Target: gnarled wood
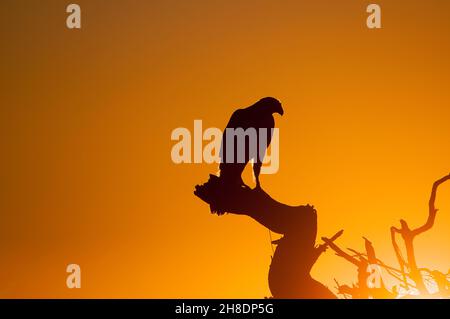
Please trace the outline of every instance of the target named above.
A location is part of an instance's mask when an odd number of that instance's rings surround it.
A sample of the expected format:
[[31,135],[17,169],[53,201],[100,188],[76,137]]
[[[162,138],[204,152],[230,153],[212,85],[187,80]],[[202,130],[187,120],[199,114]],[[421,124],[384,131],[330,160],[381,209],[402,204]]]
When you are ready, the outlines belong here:
[[[441,184],[450,179],[450,174],[438,180],[433,184],[429,202],[428,216],[426,222],[421,226],[414,229],[411,229],[405,220],[400,220],[401,228],[391,227],[391,240],[401,269],[403,273],[404,284],[407,284],[405,268],[406,266],[409,270],[409,275],[415,282],[417,288],[423,296],[428,295],[428,291],[425,285],[423,278],[417,265],[413,243],[416,236],[421,234],[433,227],[438,209],[436,209],[435,204],[437,189]],[[407,257],[407,261],[406,263],[401,254],[399,247],[397,243],[395,234],[400,234],[404,241]]]
[[309,205],[301,206],[291,206],[276,201],[260,188],[251,189],[244,185],[226,183],[223,179],[211,174],[209,181],[202,185],[197,185],[194,194],[210,205],[211,212],[219,214],[230,213],[250,216],[271,231],[284,235],[282,239],[276,241],[276,247],[269,271],[269,286],[274,298],[335,298],[334,294],[323,285],[310,276],[310,271],[320,254],[325,250],[327,246],[320,246],[316,248],[315,243],[317,232],[317,216],[315,208]]

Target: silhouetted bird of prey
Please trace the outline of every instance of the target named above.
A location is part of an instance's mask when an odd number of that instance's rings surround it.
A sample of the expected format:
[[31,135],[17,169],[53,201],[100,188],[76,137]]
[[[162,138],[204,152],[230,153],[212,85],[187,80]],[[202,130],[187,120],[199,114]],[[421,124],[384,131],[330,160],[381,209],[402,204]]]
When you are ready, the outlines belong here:
[[236,110],[232,115],[223,134],[220,156],[221,161],[220,166],[220,178],[227,183],[240,185],[244,185],[241,175],[246,165],[249,161],[253,161],[253,170],[256,183],[256,187],[260,187],[259,177],[263,160],[266,150],[270,144],[275,123],[273,113],[277,113],[283,115],[284,112],[281,104],[277,99],[270,97],[265,97],[254,104],[246,108]]

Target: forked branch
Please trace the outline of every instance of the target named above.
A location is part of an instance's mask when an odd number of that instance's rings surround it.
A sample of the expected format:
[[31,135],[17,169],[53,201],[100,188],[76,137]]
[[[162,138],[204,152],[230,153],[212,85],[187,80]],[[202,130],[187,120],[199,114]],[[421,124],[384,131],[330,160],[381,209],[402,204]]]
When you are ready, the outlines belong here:
[[[435,204],[437,189],[441,184],[450,179],[450,174],[449,174],[433,183],[432,189],[429,201],[429,210],[426,222],[421,226],[411,230],[405,220],[400,220],[401,228],[391,227],[391,238],[393,247],[401,269],[403,274],[404,283],[406,284],[407,280],[406,279],[407,275],[405,269],[408,268],[410,277],[416,282],[417,288],[423,295],[428,294],[424,281],[416,262],[415,253],[413,243],[416,236],[425,232],[433,227],[438,209],[436,209]],[[397,233],[401,235],[404,241],[407,257],[407,263],[402,256],[398,245],[396,241],[396,235]]]

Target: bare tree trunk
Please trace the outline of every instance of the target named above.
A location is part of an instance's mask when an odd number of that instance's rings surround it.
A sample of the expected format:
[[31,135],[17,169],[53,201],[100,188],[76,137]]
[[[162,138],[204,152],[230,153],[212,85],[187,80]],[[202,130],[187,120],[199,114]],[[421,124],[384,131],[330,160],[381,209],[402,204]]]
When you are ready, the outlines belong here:
[[211,175],[209,181],[202,185],[197,185],[194,194],[210,205],[211,212],[219,214],[230,213],[250,216],[271,231],[284,235],[284,237],[276,242],[276,247],[268,275],[269,287],[274,298],[335,298],[334,294],[322,284],[313,279],[310,275],[310,271],[320,254],[327,248],[323,246],[316,248],[315,243],[317,232],[317,216],[316,211],[311,205],[299,206],[290,206],[276,201],[260,188],[251,189],[248,187],[235,184],[229,184],[217,176]]

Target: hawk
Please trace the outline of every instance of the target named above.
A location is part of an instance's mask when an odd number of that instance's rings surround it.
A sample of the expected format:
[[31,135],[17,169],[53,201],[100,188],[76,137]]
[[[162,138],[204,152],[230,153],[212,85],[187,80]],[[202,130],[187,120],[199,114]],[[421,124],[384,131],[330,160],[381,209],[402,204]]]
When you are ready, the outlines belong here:
[[252,160],[253,166],[253,171],[256,182],[256,188],[260,187],[259,177],[264,156],[267,149],[270,144],[275,123],[273,115],[275,113],[282,115],[284,112],[281,103],[276,99],[272,97],[265,97],[254,104],[246,108],[236,110],[232,115],[223,133],[220,154],[220,178],[227,183],[245,186],[242,179],[241,175],[248,162]]

